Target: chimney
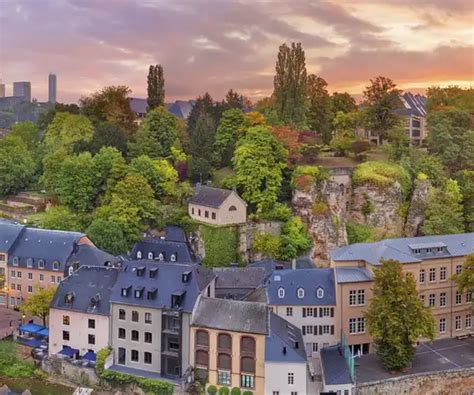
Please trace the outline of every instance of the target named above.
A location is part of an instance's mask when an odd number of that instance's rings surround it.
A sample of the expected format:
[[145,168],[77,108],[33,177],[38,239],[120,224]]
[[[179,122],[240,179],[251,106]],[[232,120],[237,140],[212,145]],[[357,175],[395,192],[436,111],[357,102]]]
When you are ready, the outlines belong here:
[[283,349],[283,354],[286,355],[287,351],[286,346],[284,346]]
[[298,349],[299,347],[299,342],[297,341],[295,341],[295,349]]
[[201,184],[202,186],[201,182],[197,182],[195,186],[195,191],[198,192],[201,188]]
[[292,270],[296,270],[296,259],[292,259]]

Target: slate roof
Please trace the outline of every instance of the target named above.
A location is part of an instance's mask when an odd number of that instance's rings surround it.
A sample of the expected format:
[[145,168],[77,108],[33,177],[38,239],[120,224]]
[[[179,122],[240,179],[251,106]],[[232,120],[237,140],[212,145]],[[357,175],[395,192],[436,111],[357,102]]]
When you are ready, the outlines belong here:
[[193,314],[192,325],[201,327],[231,331],[245,333],[264,334],[268,334],[268,310],[266,304],[226,299],[221,299],[202,297],[199,299]]
[[373,277],[369,270],[365,268],[357,267],[336,267],[335,270],[336,283],[341,283],[366,282],[372,281]]
[[[160,253],[162,254],[164,262],[185,263],[194,263],[194,258],[190,249],[186,242],[182,242],[170,241],[160,237],[146,240],[139,242],[134,245],[130,254],[131,259],[150,259],[159,260]],[[137,257],[137,252],[141,252],[141,258]],[[172,262],[172,255],[174,255],[176,260]],[[150,258],[148,254],[152,254]]]
[[[266,284],[268,300],[270,305],[294,305],[309,306],[316,305],[327,306],[336,304],[335,285],[334,273],[333,269],[319,268],[313,269],[287,270],[279,270],[274,272],[268,280]],[[305,290],[303,298],[298,298],[297,290],[301,288]],[[317,298],[317,291],[320,287],[323,291],[323,298]],[[280,288],[284,288],[284,297],[280,298],[277,293]]]
[[[282,261],[270,259],[265,259],[253,262],[247,265],[250,267],[258,267],[265,268],[267,275],[269,275],[275,270],[292,269],[292,262],[286,261]],[[312,269],[316,268],[313,262],[309,257],[304,256],[296,258],[295,263],[295,269]]]
[[170,225],[165,227],[165,240],[170,241],[183,242],[183,243],[187,242],[187,239],[185,231],[181,227],[177,226]]
[[178,118],[187,119],[195,103],[195,100],[190,100],[186,101],[180,100],[178,100],[173,103],[167,105],[167,110]]
[[143,115],[145,115],[147,111],[148,103],[147,104],[147,99],[139,98],[128,98],[131,111],[138,114]]
[[22,225],[17,224],[11,221],[0,220],[0,252],[9,253],[9,252],[17,239],[25,227]]
[[190,204],[194,204],[214,208],[219,208],[222,204],[233,192],[232,190],[223,189],[217,188],[201,185],[202,186],[196,186],[194,194],[189,201]]
[[59,271],[64,273],[67,261],[80,239],[86,235],[81,233],[65,231],[41,229],[26,227],[25,228],[15,243],[8,257],[8,265],[12,267],[14,258],[19,258],[19,267],[27,267],[27,258],[33,258],[33,268],[38,268],[38,263],[40,259],[44,260],[44,270],[52,270],[54,261],[59,262]]
[[[474,251],[474,233],[465,233],[463,234],[456,234],[446,235],[388,239],[371,243],[358,243],[338,248],[331,251],[331,258],[335,261],[365,261],[376,266],[381,265],[381,260],[393,259],[405,263],[414,263],[421,262],[426,259],[442,258],[468,255]],[[416,253],[415,249],[431,248],[441,248],[441,252],[425,252]]]
[[343,354],[340,351],[338,345],[322,348],[320,352],[321,356],[322,369],[323,367],[324,381],[326,385],[335,385],[352,384],[352,380],[348,366]]
[[425,96],[417,94],[413,94],[409,92],[404,92],[399,98],[402,103],[403,107],[399,108],[394,111],[397,115],[411,115],[423,117],[427,117],[427,110],[426,106],[427,102],[427,98]]
[[260,287],[256,289],[247,294],[243,299],[244,300],[252,302],[257,302],[269,304],[268,303],[267,291],[265,287]]
[[[140,261],[135,260],[124,263],[123,268],[120,272],[116,283],[112,292],[111,299],[111,303],[134,305],[159,309],[172,307],[172,294],[178,295],[182,295],[182,302],[179,308],[185,312],[191,312],[199,295],[205,288],[215,277],[211,270],[199,266],[182,264],[178,265],[170,263],[159,263],[144,260]],[[156,299],[147,299],[147,292],[152,292],[156,289]],[[140,298],[135,297],[135,290],[141,290],[144,292]],[[183,274],[191,274],[188,282],[183,282]],[[129,289],[128,296],[122,296],[122,289]],[[150,276],[151,270],[157,270],[155,278]],[[143,276],[138,276],[138,269],[143,269]]]
[[86,244],[82,244],[77,246],[76,250],[72,253],[67,262],[67,266],[71,265],[75,266],[75,270],[80,266],[86,265],[89,266],[111,266],[115,263],[119,261],[119,259],[108,253],[94,246]]
[[216,276],[216,288],[223,288],[230,289],[234,288],[239,289],[254,289],[263,284],[266,278],[266,269],[259,267],[232,267],[228,268],[214,268],[213,271]]
[[273,313],[270,313],[270,331],[266,338],[265,347],[265,361],[272,362],[301,363],[306,363],[306,354],[304,350],[304,344],[301,330],[281,317]]
[[[71,275],[65,278],[60,284],[54,296],[51,304],[51,308],[63,309],[86,313],[105,315],[110,315],[110,297],[112,289],[118,277],[119,270],[111,267],[89,266],[83,266]],[[72,304],[66,303],[66,296],[71,293],[73,294]],[[91,302],[94,297],[96,303],[95,307]]]

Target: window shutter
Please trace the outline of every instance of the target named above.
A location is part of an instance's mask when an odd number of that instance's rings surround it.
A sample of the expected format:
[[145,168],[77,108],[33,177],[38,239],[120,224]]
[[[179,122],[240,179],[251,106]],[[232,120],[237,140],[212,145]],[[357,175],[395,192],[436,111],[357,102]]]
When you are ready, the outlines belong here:
[[305,317],[306,317],[306,308],[303,307],[302,310],[302,316]]
[[322,326],[319,326],[319,335],[322,335]]
[[313,333],[316,335],[318,334],[318,326],[316,325],[315,324]]
[[330,312],[330,316],[333,317],[334,317],[334,308],[331,308]]
[[315,317],[317,317],[318,313],[318,308],[314,308],[313,315]]
[[306,326],[303,325],[302,328],[302,334],[305,335],[306,335]]
[[331,325],[331,335],[334,335],[334,325]]
[[323,308],[319,308],[319,317],[322,317],[323,315]]

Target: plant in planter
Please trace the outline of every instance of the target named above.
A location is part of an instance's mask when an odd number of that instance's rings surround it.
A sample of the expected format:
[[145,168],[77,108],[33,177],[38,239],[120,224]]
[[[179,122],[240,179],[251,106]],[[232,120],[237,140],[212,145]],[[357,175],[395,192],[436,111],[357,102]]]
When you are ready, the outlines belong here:
[[236,387],[234,387],[233,389],[232,387],[231,394],[232,395],[241,395],[241,391],[240,388]]
[[219,395],[229,395],[229,388],[224,386],[225,387],[221,387],[219,390]]
[[216,395],[217,393],[217,387],[214,385],[209,385],[207,389],[207,393],[210,395]]

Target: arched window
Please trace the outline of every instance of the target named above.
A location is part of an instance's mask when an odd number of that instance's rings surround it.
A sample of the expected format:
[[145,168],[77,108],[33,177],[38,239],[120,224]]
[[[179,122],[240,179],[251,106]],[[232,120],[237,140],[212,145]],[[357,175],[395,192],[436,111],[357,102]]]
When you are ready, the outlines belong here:
[[207,331],[202,330],[198,330],[197,332],[196,330],[196,346],[200,346],[207,347],[209,346],[209,335]]
[[158,256],[158,260],[161,261],[165,260],[164,259],[164,254],[162,253],[161,252]]
[[280,298],[284,298],[285,296],[285,292],[284,288],[281,288],[281,286],[278,290],[278,297]]
[[74,271],[74,267],[73,266],[69,266],[68,273],[69,277],[70,276],[72,275]]
[[209,365],[209,335],[207,331],[201,330],[197,330],[195,340],[195,362],[197,366],[207,369]]
[[297,297],[300,299],[304,298],[304,289],[302,288],[298,288],[297,291]]
[[58,269],[59,271],[59,263],[58,261],[54,261],[53,264],[53,270],[57,271]]
[[33,265],[33,260],[32,258],[28,258],[27,261],[27,267],[31,268]]
[[255,353],[255,339],[252,337],[247,336],[243,336],[241,339],[241,352],[244,353],[252,355],[256,354]]
[[42,259],[41,258],[38,262],[38,268],[40,269],[44,269],[45,265],[45,261]]
[[232,343],[231,336],[227,334],[222,334],[222,333],[218,335],[218,350],[221,351],[229,352],[229,354],[232,350]]
[[178,254],[174,253],[176,254],[171,254],[170,260],[172,261],[170,262],[176,262],[176,255]]
[[13,265],[18,266],[19,264],[19,257],[15,257],[17,256],[13,257]]
[[320,299],[324,297],[324,290],[322,288],[318,288],[316,292],[317,299],[318,298]]
[[148,255],[148,259],[152,260],[153,258],[153,252],[149,252]]
[[237,208],[233,205],[229,207],[229,211],[237,211]]
[[137,251],[136,257],[138,258],[136,259],[141,259],[142,257],[142,252],[141,251]]

